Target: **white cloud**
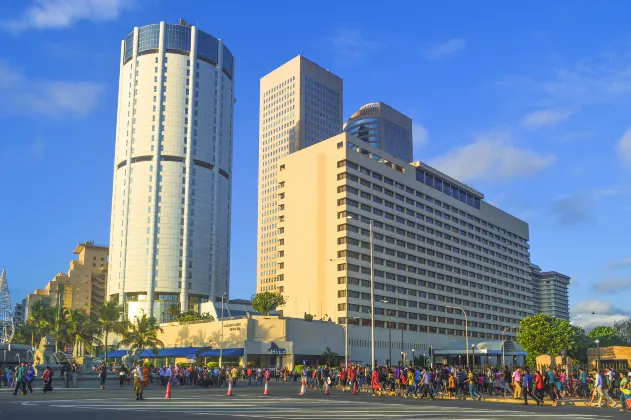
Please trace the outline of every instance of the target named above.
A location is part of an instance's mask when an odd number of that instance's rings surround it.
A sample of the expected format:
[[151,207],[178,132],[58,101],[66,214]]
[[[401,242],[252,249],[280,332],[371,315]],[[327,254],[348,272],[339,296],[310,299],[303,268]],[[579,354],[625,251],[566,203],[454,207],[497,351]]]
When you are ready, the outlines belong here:
[[617,144],[617,150],[620,157],[625,164],[631,165],[631,129],[627,129],[623,135],[620,139]]
[[519,148],[508,143],[505,135],[491,134],[477,137],[475,141],[452,150],[445,155],[430,160],[429,164],[444,172],[453,178],[467,181],[476,180],[500,180],[523,176],[532,175],[556,163],[556,157],[552,154],[542,155],[534,151]]
[[332,45],[332,51],[335,55],[338,63],[345,64],[352,64],[368,55],[377,51],[383,47],[384,42],[379,40],[370,38],[358,29],[346,27],[341,27],[334,35],[329,38],[329,41]]
[[417,152],[424,148],[427,143],[429,138],[428,131],[425,127],[417,123],[412,123],[412,134],[413,146],[414,152]]
[[97,107],[104,86],[100,83],[88,82],[60,81],[31,78],[27,77],[24,73],[5,62],[0,61],[0,95],[3,99],[3,105],[0,109],[0,117],[7,116],[30,115],[42,115],[50,117],[64,117],[68,116],[83,117],[87,115]]
[[546,126],[555,125],[568,119],[572,115],[572,111],[565,111],[547,109],[535,111],[524,116],[521,122],[522,126],[532,129]]
[[618,269],[631,268],[631,257],[627,257],[629,258],[624,258],[621,260],[617,260],[609,262],[605,267],[607,269],[611,269],[613,270]]
[[130,8],[133,4],[133,0],[35,0],[31,6],[26,9],[20,17],[6,21],[0,23],[3,28],[10,31],[21,31],[30,28],[46,29],[55,28],[65,28],[69,27],[74,23],[81,20],[100,21],[115,20],[125,10]]
[[626,278],[611,278],[598,281],[592,284],[593,291],[597,294],[614,294],[618,293],[623,290],[628,290],[629,287],[631,287],[631,276]]
[[432,60],[438,60],[442,59],[447,58],[456,54],[460,51],[465,48],[467,44],[466,40],[459,38],[454,38],[431,47],[426,49],[424,52],[425,57]]
[[576,304],[571,310],[571,320],[573,324],[581,326],[588,331],[595,327],[600,325],[611,326],[614,322],[628,319],[631,315],[630,311],[625,311],[618,308],[614,307],[612,303],[608,301],[596,300],[585,300]]

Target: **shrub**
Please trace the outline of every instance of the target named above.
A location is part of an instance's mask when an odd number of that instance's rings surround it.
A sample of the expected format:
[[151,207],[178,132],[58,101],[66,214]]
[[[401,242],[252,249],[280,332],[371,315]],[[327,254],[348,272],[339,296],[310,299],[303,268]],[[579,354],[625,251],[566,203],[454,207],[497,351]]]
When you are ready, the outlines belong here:
[[207,365],[208,368],[214,368],[219,366],[218,362],[208,362]]

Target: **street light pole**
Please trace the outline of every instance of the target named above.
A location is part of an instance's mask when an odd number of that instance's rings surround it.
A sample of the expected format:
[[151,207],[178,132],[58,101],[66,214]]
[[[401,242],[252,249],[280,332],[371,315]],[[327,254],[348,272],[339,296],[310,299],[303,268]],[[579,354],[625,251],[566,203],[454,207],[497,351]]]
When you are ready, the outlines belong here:
[[597,346],[597,356],[596,365],[596,369],[599,373],[600,370],[599,368],[600,360],[600,348],[599,346],[600,340],[596,339],[595,342]]
[[[390,310],[386,308],[388,319],[388,323],[389,343],[389,364],[391,365],[393,364],[392,359],[392,351],[391,330],[391,325],[390,327],[391,321],[391,312]],[[381,301],[382,303],[387,304],[389,300],[385,299]]]
[[373,221],[372,218],[369,222],[369,234],[370,256],[370,278],[371,300],[371,356],[372,360],[371,361],[372,370],[374,373],[375,365],[375,302],[374,285],[374,281],[373,240]]
[[220,370],[222,367],[223,346],[224,332],[223,327],[224,329],[224,296],[227,294],[225,293],[222,294],[221,307],[221,331],[220,335],[222,336],[220,338],[219,365]]
[[457,309],[461,311],[462,311],[463,314],[465,318],[465,336],[466,356],[466,362],[468,365],[469,361],[469,353],[468,332],[468,319],[466,311],[463,308],[459,307],[451,306],[447,306],[447,308]]
[[414,352],[415,354],[415,350],[413,347],[412,352],[412,366],[415,366],[415,359]]

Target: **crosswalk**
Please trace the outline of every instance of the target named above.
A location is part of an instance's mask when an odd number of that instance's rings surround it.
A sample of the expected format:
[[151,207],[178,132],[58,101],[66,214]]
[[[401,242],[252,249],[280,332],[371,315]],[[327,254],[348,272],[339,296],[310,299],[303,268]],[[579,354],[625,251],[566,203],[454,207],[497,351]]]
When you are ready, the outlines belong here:
[[538,412],[520,407],[510,408],[464,407],[430,404],[381,403],[376,401],[352,401],[338,399],[283,397],[243,396],[210,400],[204,397],[183,397],[166,400],[157,398],[144,401],[136,401],[129,398],[87,399],[67,399],[32,401],[21,402],[25,406],[44,406],[66,410],[84,410],[167,413],[178,415],[199,415],[215,417],[284,419],[322,419],[341,418],[356,419],[389,418],[402,420],[409,419],[465,419],[475,420],[492,418],[513,419],[558,419],[569,418],[579,420],[599,420],[611,417],[600,411],[593,414],[581,414],[573,411],[555,412]]

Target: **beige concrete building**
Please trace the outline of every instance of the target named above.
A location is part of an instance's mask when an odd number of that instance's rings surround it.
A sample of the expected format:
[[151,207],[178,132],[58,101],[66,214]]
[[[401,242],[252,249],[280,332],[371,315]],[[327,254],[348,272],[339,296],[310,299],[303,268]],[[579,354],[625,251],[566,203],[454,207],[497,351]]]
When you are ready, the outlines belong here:
[[28,319],[30,309],[36,302],[41,301],[47,306],[53,306],[58,304],[63,308],[71,310],[80,309],[90,313],[97,307],[103,304],[105,297],[105,289],[108,266],[108,247],[94,245],[92,242],[84,242],[75,248],[74,253],[79,258],[70,261],[70,267],[67,273],[58,273],[47,285],[44,289],[36,289],[33,294],[27,296],[25,304],[25,319]]
[[276,290],[277,275],[277,217],[278,161],[283,157],[342,132],[342,107],[343,103],[342,80],[334,74],[301,56],[297,56],[261,79],[260,84],[259,159],[259,181],[258,204],[259,211],[257,239],[257,292]]
[[[464,316],[460,308],[467,313],[469,336],[475,341],[500,339],[504,330],[516,325],[529,314],[531,305],[529,245],[529,231],[526,223],[485,202],[482,193],[420,162],[409,164],[345,132],[279,160],[277,200],[278,206],[276,277],[277,289],[287,298],[287,304],[278,309],[283,316],[303,317],[305,313],[336,322],[370,326],[371,290],[371,275],[374,275],[375,323],[378,330],[390,326],[391,334],[406,351],[409,342],[435,343],[436,347],[465,334]],[[508,330],[505,337],[514,336],[515,332]]]

